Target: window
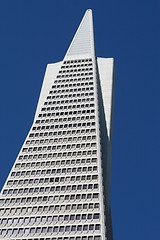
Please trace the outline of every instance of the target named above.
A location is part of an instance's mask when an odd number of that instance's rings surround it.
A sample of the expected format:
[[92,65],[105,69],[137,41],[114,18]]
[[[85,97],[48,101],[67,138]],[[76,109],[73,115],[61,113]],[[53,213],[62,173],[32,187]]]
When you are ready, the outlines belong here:
[[71,226],[71,231],[74,232],[76,231],[76,226],[74,225]]
[[[88,231],[88,225],[84,225],[83,227],[83,231]],[[83,239],[84,239],[84,238],[83,237]]]
[[69,232],[70,230],[70,226],[66,226],[65,228],[65,232]]
[[82,225],[78,225],[77,227],[77,231],[82,231]]
[[89,230],[93,230],[92,231],[94,230],[94,225],[89,225]]
[[100,230],[100,224],[96,224],[95,226],[95,230]]

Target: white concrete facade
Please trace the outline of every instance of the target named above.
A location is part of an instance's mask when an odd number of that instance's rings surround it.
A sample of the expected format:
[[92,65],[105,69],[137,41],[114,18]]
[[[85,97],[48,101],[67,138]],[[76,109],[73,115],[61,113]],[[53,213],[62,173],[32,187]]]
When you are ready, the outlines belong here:
[[110,176],[111,154],[111,135],[113,68],[113,58],[95,58],[92,10],[87,10],[68,50],[63,61],[52,64],[48,64],[45,75],[38,104],[33,123],[19,154],[2,190],[0,197],[0,239],[7,240],[98,240],[112,240],[112,233],[110,217]]

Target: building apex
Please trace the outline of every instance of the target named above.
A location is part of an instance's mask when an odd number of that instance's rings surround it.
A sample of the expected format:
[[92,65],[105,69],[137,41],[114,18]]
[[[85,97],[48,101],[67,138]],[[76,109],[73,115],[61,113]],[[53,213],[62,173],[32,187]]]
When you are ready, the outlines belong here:
[[94,56],[94,38],[93,27],[93,23],[92,10],[90,9],[88,9],[85,13],[83,18],[80,24],[72,41],[65,56],[65,60],[67,58],[71,58],[76,55],[78,57],[86,55]]

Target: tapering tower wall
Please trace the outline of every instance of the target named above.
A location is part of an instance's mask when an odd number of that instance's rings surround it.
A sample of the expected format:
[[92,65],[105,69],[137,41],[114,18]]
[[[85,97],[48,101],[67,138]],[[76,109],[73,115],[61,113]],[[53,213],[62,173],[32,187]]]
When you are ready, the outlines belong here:
[[110,226],[110,219],[108,215],[110,212],[110,203],[109,199],[111,148],[111,120],[113,65],[113,59],[96,58],[95,55],[93,29],[92,10],[87,10],[68,50],[62,62],[48,65],[45,76],[36,112],[32,126],[12,169],[1,192],[0,201],[1,206],[0,210],[0,222],[1,230],[0,235],[3,240],[73,240],[97,240],[112,239],[112,232]]

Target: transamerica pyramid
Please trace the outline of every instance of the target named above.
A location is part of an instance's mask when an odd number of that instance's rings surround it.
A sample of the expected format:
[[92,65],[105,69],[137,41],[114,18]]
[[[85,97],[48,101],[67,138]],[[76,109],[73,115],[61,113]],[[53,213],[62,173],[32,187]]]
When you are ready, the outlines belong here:
[[46,71],[33,123],[29,132],[6,181],[0,195],[0,240],[112,240],[112,229],[110,209],[110,183],[112,122],[113,62],[113,58],[96,58],[95,53],[92,14],[92,10],[88,9],[85,14],[67,52],[63,61],[47,65]]

